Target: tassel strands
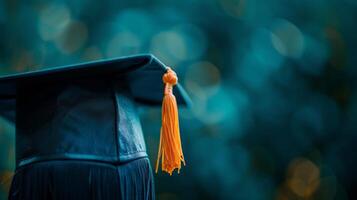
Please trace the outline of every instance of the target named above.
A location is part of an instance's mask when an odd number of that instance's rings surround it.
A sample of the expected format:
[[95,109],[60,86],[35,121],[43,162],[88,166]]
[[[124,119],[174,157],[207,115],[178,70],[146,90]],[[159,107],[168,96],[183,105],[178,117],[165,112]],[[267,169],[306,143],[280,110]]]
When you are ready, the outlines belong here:
[[156,173],[158,172],[159,164],[161,158],[161,166],[162,170],[172,175],[172,172],[176,169],[178,169],[178,174],[180,171],[182,161],[185,166],[185,162],[181,145],[179,125],[178,111],[176,99],[173,93],[173,86],[177,84],[178,80],[176,73],[172,69],[168,67],[166,72],[163,76],[163,81],[165,85],[163,101],[162,106],[162,124],[160,136],[160,141],[157,160],[156,165]]

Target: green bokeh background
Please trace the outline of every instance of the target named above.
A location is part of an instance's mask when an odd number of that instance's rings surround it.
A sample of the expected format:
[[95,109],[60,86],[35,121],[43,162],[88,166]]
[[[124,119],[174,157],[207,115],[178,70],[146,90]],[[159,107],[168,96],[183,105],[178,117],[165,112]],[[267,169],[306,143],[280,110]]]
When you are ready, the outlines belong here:
[[[169,176],[160,173],[156,176],[156,191],[158,199],[241,199],[245,200],[332,199],[344,200],[357,198],[353,190],[357,187],[355,167],[357,150],[355,146],[357,126],[357,71],[356,64],[357,36],[356,32],[357,0],[302,0],[298,1],[270,0],[191,0],[117,1],[113,0],[91,1],[86,0],[70,1],[34,1],[2,0],[0,4],[0,74],[3,75],[86,61],[143,53],[151,53],[176,70],[182,83],[192,97],[193,105],[191,109],[181,109],[180,118],[183,146],[187,164],[178,175]],[[4,119],[0,119],[0,199],[5,199],[14,167],[14,149],[15,127]],[[153,164],[156,158],[160,125],[160,109],[143,107],[140,111],[150,158]]]

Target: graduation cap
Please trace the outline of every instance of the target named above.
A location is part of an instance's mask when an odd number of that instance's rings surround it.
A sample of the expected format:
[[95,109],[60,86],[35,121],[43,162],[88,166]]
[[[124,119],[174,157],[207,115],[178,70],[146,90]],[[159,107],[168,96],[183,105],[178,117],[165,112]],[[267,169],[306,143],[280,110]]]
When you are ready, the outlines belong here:
[[177,77],[174,71],[167,67],[152,55],[139,55],[84,63],[35,71],[0,77],[0,115],[16,124],[16,166],[21,167],[36,162],[50,160],[79,159],[113,163],[124,162],[146,156],[146,149],[141,127],[136,111],[136,104],[153,105],[162,105],[162,123],[156,172],[161,159],[162,170],[171,174],[175,169],[179,169],[184,161],[180,138],[177,105],[188,106],[190,102],[188,95],[177,81]]

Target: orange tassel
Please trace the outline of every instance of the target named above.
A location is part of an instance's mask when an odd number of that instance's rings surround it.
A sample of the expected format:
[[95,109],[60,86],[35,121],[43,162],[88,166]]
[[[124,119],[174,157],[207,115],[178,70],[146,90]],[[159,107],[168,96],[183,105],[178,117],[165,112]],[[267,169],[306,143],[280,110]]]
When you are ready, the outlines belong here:
[[178,80],[175,72],[171,68],[167,68],[167,72],[163,76],[163,80],[165,87],[162,108],[162,124],[160,136],[160,141],[157,160],[156,165],[156,174],[158,171],[159,163],[161,158],[161,165],[162,171],[165,171],[171,175],[174,170],[177,169],[179,174],[180,170],[182,161],[185,166],[185,164],[181,143],[179,125],[178,112],[176,99],[172,92],[173,86],[177,84]]

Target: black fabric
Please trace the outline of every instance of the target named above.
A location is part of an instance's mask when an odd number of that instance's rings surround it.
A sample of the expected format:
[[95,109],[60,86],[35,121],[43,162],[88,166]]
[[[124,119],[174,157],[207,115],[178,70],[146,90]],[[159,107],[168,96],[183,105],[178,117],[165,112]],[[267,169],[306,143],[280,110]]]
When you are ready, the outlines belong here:
[[130,94],[130,90],[125,83],[125,77],[110,80],[84,79],[84,80],[60,82],[49,82],[47,85],[30,83],[24,86],[18,88],[16,124],[16,154],[17,166],[21,166],[35,162],[47,160],[76,159],[91,160],[114,163],[125,162],[147,156],[146,151],[145,143],[139,118],[136,111],[135,103]]
[[125,162],[128,160],[135,159],[142,156],[147,156],[145,143],[142,129],[139,117],[135,106],[135,102],[131,100],[130,95],[126,94],[125,93],[118,82],[116,80],[115,89],[115,99],[117,111],[117,121],[116,119],[118,137],[119,157],[119,162]]
[[64,161],[49,161],[32,164],[18,169],[15,173],[9,195],[9,200],[101,200],[118,200],[122,199],[129,200],[146,200],[155,199],[154,185],[152,171],[148,158],[142,158],[130,162],[118,165],[105,164],[96,162],[76,161],[72,160]]
[[[86,63],[0,77],[0,114],[16,124],[16,167],[17,171],[12,184],[10,195],[10,199],[34,199],[38,200],[67,199],[154,199],[153,179],[150,166],[148,161],[144,139],[140,122],[136,109],[138,102],[148,105],[160,105],[162,101],[163,89],[162,77],[168,68],[152,55],[142,55],[138,56],[127,57]],[[190,101],[184,90],[178,85],[174,89],[178,104],[188,105]]]
[[[140,55],[117,58],[109,59],[58,67],[44,69],[42,70],[15,74],[4,76],[0,76],[0,115],[15,123],[16,100],[18,93],[17,89],[19,85],[25,85],[30,82],[39,82],[43,85],[48,85],[49,82],[54,81],[61,82],[71,80],[79,80],[91,77],[95,77],[103,80],[112,78],[116,76],[126,75],[130,78],[126,82],[132,90],[133,99],[134,99],[138,102],[148,105],[161,105],[163,92],[162,76],[166,71],[166,66],[154,56],[149,54],[147,55]],[[184,89],[183,89],[179,83],[173,90],[179,105],[187,106],[191,104],[191,101]]]

